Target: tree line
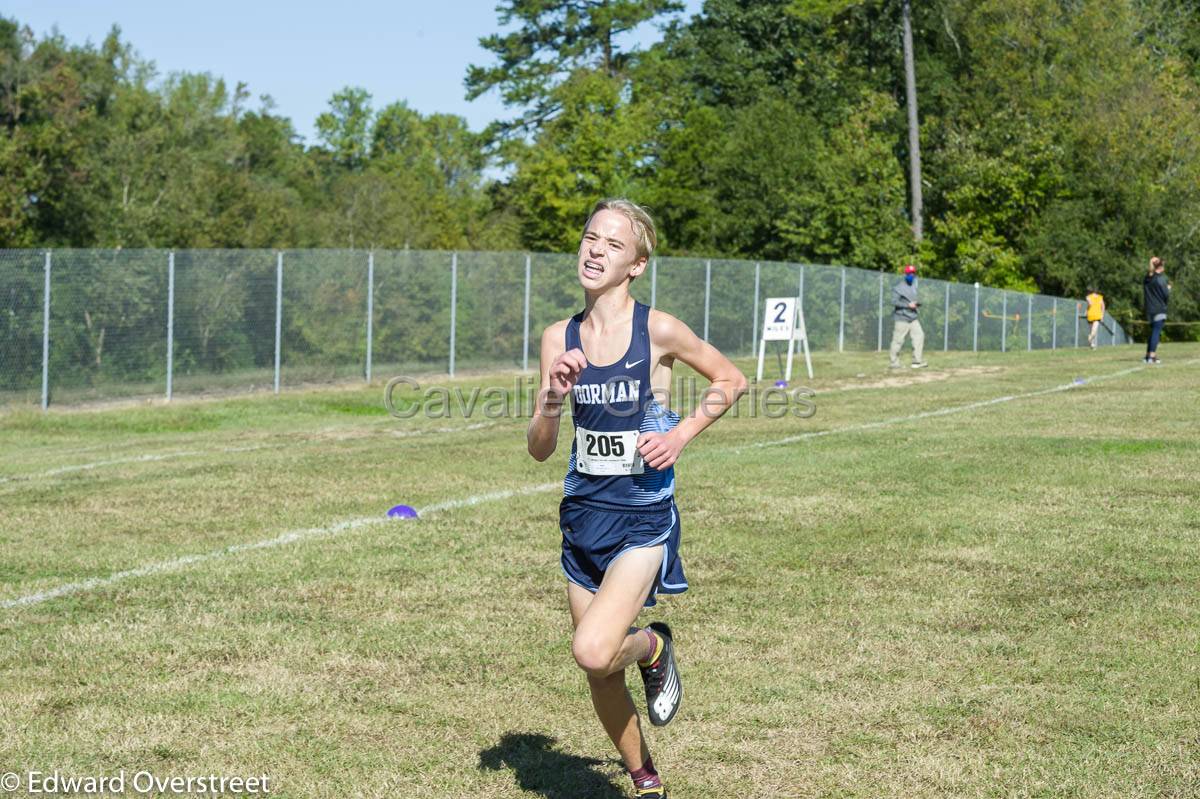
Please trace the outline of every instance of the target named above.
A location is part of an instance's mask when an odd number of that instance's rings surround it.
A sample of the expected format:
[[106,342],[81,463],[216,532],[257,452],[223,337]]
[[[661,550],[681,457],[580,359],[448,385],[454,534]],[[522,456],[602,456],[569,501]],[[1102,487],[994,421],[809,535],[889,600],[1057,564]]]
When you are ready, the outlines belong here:
[[[304,143],[270,100],[207,74],[158,75],[116,28],[98,45],[70,43],[57,33],[36,39],[18,20],[0,19],[0,247],[453,249],[561,251],[574,249],[584,212],[601,195],[626,194],[650,206],[661,224],[662,254],[838,263],[879,271],[916,259],[927,276],[1075,297],[1096,286],[1123,323],[1140,315],[1140,277],[1151,254],[1163,256],[1174,281],[1173,318],[1195,319],[1197,239],[1200,219],[1200,9],[1193,0],[917,0],[913,5],[927,235],[915,242],[908,213],[907,138],[899,0],[706,0],[700,13],[686,18],[676,0],[502,0],[495,33],[480,42],[490,57],[463,76],[467,97],[498,92],[510,113],[478,132],[457,115],[420,113],[399,100],[379,107],[368,93],[351,85],[336,93],[316,122],[318,142]],[[627,48],[629,30],[659,30],[651,45]]]

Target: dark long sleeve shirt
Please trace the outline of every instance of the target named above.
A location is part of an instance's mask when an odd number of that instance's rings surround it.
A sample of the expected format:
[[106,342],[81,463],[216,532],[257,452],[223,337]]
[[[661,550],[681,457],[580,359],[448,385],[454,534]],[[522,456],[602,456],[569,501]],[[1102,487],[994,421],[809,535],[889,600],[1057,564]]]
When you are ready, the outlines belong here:
[[892,289],[892,302],[894,309],[894,318],[903,321],[912,321],[917,319],[918,311],[907,306],[917,302],[917,288],[915,284],[911,285],[904,281],[900,281]]
[[1154,274],[1147,274],[1144,279],[1144,304],[1147,321],[1154,321],[1155,317],[1161,314],[1165,316],[1167,312],[1170,290],[1165,274],[1158,273]]

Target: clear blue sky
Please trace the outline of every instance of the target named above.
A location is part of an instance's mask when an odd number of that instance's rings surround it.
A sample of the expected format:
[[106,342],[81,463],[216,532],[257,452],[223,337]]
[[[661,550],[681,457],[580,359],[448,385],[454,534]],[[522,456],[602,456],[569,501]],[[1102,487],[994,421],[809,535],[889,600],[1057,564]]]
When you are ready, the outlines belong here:
[[[474,131],[507,113],[493,92],[471,103],[464,99],[463,81],[468,65],[493,63],[490,54],[478,47],[478,38],[499,29],[495,0],[439,0],[429,1],[345,0],[333,3],[304,0],[209,0],[181,3],[158,0],[7,0],[0,13],[30,27],[39,38],[56,26],[72,43],[100,42],[114,23],[142,57],[154,61],[161,75],[176,71],[207,72],[225,78],[230,85],[245,81],[253,98],[269,93],[277,104],[276,112],[291,118],[298,132],[312,143],[314,121],[335,91],[346,85],[363,86],[372,94],[376,109],[400,99],[423,113],[442,112],[463,115]],[[632,39],[647,44],[660,36],[652,26],[644,26]],[[703,0],[684,0],[689,14],[698,12]]]

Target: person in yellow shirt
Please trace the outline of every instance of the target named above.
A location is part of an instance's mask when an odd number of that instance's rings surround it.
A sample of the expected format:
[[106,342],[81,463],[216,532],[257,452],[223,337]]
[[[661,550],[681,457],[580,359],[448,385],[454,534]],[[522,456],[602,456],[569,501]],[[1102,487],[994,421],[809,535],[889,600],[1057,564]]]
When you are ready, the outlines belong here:
[[1105,315],[1106,307],[1104,298],[1094,286],[1086,297],[1087,307],[1086,318],[1090,327],[1088,341],[1091,348],[1095,349],[1098,344],[1098,332]]

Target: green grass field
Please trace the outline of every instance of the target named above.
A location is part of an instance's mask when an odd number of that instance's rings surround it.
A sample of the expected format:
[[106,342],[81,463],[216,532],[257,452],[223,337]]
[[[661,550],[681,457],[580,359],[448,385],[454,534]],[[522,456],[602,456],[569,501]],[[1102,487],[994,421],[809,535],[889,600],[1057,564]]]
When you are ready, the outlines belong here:
[[[1200,431],[1200,345],[1168,345],[1161,367],[1143,367],[1138,349],[933,355],[930,371],[890,373],[878,354],[816,354],[816,393],[815,417],[723,419],[685,451],[676,472],[689,593],[663,600],[653,614],[676,627],[686,698],[675,722],[649,733],[653,754],[675,799],[745,797],[1200,797]],[[270,775],[271,796],[616,799],[630,793],[571,655],[556,507],[570,437],[545,465],[526,456],[523,419],[393,419],[377,386],[94,411],[10,412],[0,423],[0,772],[59,771],[65,775]],[[402,502],[425,509],[419,522],[379,522],[389,506]],[[513,386],[513,374],[453,380],[452,387]]]

